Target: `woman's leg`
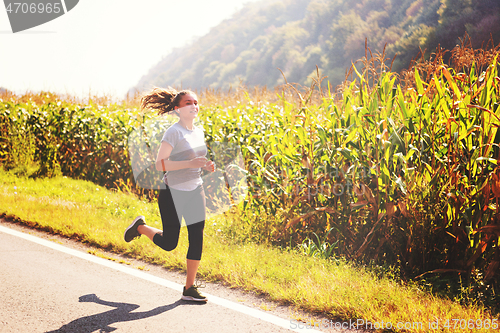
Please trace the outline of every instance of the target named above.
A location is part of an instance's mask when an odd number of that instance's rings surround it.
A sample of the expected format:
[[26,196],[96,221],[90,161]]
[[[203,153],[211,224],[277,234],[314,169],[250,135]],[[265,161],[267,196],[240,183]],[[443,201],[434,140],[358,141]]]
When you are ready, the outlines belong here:
[[170,251],[176,248],[179,240],[180,224],[173,198],[172,197],[171,191],[168,187],[165,189],[161,189],[158,198],[158,203],[163,227],[163,231],[151,227],[145,228],[138,228],[138,232],[143,233],[147,236],[158,246],[166,251]]
[[205,221],[189,225],[188,226],[188,232],[189,246],[187,256],[187,266],[186,287],[187,289],[193,285],[195,281],[197,272],[200,262],[202,253],[203,243],[203,234]]
[[187,225],[188,232],[189,246],[187,254],[187,264],[186,289],[188,289],[194,284],[202,255],[203,241],[203,236],[205,221],[205,213],[206,205],[204,189],[201,185],[200,187],[193,191],[190,196],[189,201],[183,207],[183,215]]
[[162,233],[162,231],[156,228],[146,225],[139,225],[137,228],[138,232],[142,235],[144,235],[148,237],[152,242],[154,237],[157,233]]
[[187,270],[186,285],[186,289],[188,289],[194,284],[196,277],[197,272],[200,262],[200,260],[195,260],[187,259]]
[[[189,245],[187,256],[187,264],[186,289],[188,289],[194,284],[201,259],[203,244],[203,235],[205,220],[205,212],[206,206],[204,188],[201,186],[195,190],[190,192],[179,191],[171,189],[161,190],[158,199],[159,208],[163,226],[163,231],[146,225],[141,225],[137,227],[138,232],[145,235],[149,238],[157,245],[166,251],[170,251],[176,248],[179,238],[180,226],[179,217],[176,211],[181,211],[183,216],[186,221],[188,231]],[[172,196],[175,196],[175,204]]]

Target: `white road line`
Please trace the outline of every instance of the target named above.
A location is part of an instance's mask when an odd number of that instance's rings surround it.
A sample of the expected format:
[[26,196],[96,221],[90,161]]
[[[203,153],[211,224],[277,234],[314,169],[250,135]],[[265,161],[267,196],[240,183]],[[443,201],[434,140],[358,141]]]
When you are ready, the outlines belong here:
[[[23,233],[0,225],[0,231],[38,244],[91,262],[117,270],[122,272],[151,282],[180,292],[184,291],[182,285],[167,280],[121,264],[86,253],[66,247],[62,245],[29,234]],[[296,321],[292,322],[289,320],[240,304],[215,296],[204,293],[209,298],[209,302],[259,319],[273,324],[280,327],[296,332],[321,332],[317,330],[314,330],[311,326],[301,325],[304,328],[299,328]]]

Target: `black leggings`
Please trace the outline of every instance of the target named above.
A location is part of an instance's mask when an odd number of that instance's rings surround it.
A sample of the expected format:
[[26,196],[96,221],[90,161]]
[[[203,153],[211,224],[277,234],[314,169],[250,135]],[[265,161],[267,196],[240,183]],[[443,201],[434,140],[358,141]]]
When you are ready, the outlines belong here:
[[200,260],[201,258],[203,243],[203,234],[205,222],[205,209],[206,203],[204,189],[201,185],[193,191],[183,191],[172,189],[167,186],[166,189],[161,189],[158,198],[159,208],[163,226],[163,233],[157,233],[153,238],[153,242],[161,248],[167,251],[171,251],[177,247],[182,218],[183,216],[186,223],[188,231],[189,248],[187,254],[187,259],[196,260]]

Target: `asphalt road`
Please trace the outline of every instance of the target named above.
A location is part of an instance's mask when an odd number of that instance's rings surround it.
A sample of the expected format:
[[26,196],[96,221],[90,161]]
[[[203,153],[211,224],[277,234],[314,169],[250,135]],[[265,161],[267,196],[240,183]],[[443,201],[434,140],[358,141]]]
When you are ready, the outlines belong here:
[[[178,282],[166,280],[162,271],[148,272],[90,255],[84,249],[80,250],[63,246],[62,242],[29,235],[23,238],[13,234],[24,230],[6,231],[16,229],[2,223],[0,227],[0,332],[158,332],[290,332],[300,326],[286,315],[277,316],[254,307],[239,303],[234,295],[220,286],[208,290],[220,295],[228,294],[227,298],[209,294],[208,304],[180,300],[182,275],[177,277]],[[302,325],[304,329],[297,331],[314,332]]]

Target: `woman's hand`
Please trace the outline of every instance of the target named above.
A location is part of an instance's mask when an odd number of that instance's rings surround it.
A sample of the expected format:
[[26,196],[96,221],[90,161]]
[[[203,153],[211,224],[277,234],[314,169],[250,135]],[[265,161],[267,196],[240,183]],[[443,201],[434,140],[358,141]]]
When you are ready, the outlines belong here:
[[210,161],[207,161],[204,167],[201,168],[204,170],[210,172],[215,172],[216,167],[214,162],[209,160]]
[[200,156],[190,160],[190,167],[193,168],[204,168],[206,165],[208,160],[207,158],[203,156]]

